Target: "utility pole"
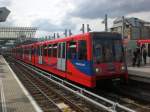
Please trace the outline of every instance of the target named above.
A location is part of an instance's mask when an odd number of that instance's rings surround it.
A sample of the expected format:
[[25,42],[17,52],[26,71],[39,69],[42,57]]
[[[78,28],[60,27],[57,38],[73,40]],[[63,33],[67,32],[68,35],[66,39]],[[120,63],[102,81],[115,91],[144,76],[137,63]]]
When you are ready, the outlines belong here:
[[89,24],[87,24],[87,32],[91,31],[90,26],[89,28]]
[[72,34],[71,29],[69,29],[69,36],[73,35]]
[[84,35],[85,31],[85,27],[83,23],[82,26],[80,30],[80,32],[81,30]]
[[67,37],[67,32],[68,32],[66,28],[64,33],[65,37]]
[[124,39],[124,32],[125,26],[124,28],[125,23],[125,19],[123,15],[122,18],[122,39]]
[[54,33],[53,38],[54,40],[56,37],[56,33]]
[[105,17],[103,21],[102,20],[102,24],[105,24],[105,32],[108,32],[108,27],[107,20],[108,22],[107,18],[107,14],[105,14]]
[[49,34],[48,38],[49,37],[48,39],[51,40],[51,36]]
[[57,38],[60,38],[60,36],[58,32],[57,34]]
[[107,14],[105,14],[105,21],[104,19],[105,23],[105,31],[108,32],[108,28],[107,19]]

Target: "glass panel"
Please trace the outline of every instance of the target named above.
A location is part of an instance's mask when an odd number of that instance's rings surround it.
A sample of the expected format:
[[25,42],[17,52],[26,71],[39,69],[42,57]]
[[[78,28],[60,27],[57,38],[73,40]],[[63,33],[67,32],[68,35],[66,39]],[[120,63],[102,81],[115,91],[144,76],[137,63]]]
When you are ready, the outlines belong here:
[[85,40],[81,40],[80,42],[79,40],[79,46],[78,55],[78,59],[81,60],[86,60],[87,58],[87,52],[86,41]]
[[114,61],[119,61],[119,62],[123,60],[123,49],[122,45],[121,40],[104,39],[96,38],[94,39],[93,40],[93,59],[94,63],[98,64],[102,62],[109,62],[107,63]]
[[121,62],[123,61],[123,48],[120,40],[114,40],[114,44],[115,52],[115,60]]
[[67,58],[72,59],[76,59],[77,53],[76,49],[77,51],[77,47],[76,42],[70,42],[69,45],[69,52],[68,50],[69,57]]
[[102,41],[100,40],[96,40],[98,41],[93,41],[93,57],[94,63],[100,64],[98,63],[103,62],[104,59],[102,58],[104,58],[103,51]]
[[53,57],[57,57],[57,44],[54,44],[53,47]]
[[113,43],[112,42],[114,41],[110,40],[105,41],[107,40],[105,40],[103,43],[104,53],[104,61],[107,62],[112,62],[114,58],[113,51],[112,52],[113,48]]
[[148,44],[148,55],[150,58],[150,44]]
[[64,55],[66,55],[65,51],[66,51],[65,47],[66,49],[66,44],[64,42],[62,45],[62,58],[63,58],[67,57]]
[[50,57],[52,53],[52,45],[48,45],[48,56]]
[[59,43],[58,46],[58,58],[61,58],[61,43]]
[[43,52],[44,56],[47,56],[47,46],[45,44],[44,47]]
[[39,46],[39,55],[42,56],[43,55],[42,48],[43,50],[43,46]]

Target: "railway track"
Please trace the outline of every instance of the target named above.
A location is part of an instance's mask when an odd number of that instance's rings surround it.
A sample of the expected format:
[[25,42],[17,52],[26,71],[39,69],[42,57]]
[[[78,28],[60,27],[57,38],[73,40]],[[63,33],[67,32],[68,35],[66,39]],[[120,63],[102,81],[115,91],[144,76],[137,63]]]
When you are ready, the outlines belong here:
[[[50,112],[48,111],[57,112],[88,112],[93,112],[93,109],[91,108],[86,107],[86,105],[83,105],[84,101],[74,95],[75,96],[68,94],[70,93],[64,92],[66,93],[61,93],[63,92],[59,90],[61,89],[55,85],[45,83],[47,82],[42,80],[45,80],[41,77],[36,77],[36,75],[34,75],[34,72],[28,70],[20,66],[16,66],[16,63],[14,67],[13,65],[13,69],[17,70],[16,74],[20,74],[22,75],[17,75],[30,92],[31,94],[36,100],[44,112]],[[98,112],[101,109],[94,110]],[[102,112],[102,109],[101,110]]]
[[[36,88],[40,89],[40,90],[42,93],[45,93],[46,95],[43,95],[49,97],[49,100],[48,101],[45,101],[46,99],[43,100],[44,102],[50,102],[50,101],[53,102],[54,105],[55,105],[55,110],[58,107],[59,107],[58,104],[61,104],[56,102],[54,102],[55,101],[55,99],[58,99],[58,97],[60,97],[61,96],[62,99],[63,99],[63,102],[59,100],[58,100],[58,102],[64,103],[65,105],[67,105],[67,108],[64,108],[69,111],[78,111],[79,112],[103,112],[103,111],[111,111],[112,112],[136,112],[119,104],[108,100],[95,94],[90,93],[90,92],[83,89],[79,89],[79,88],[65,81],[65,80],[62,80],[49,74],[50,74],[37,68],[33,67],[31,65],[28,65],[24,63],[21,64],[20,60],[19,63],[17,63],[15,62],[15,66],[13,64],[10,64],[11,66],[14,67],[13,69],[21,69],[23,72],[20,72],[18,74],[21,74],[21,75],[18,75],[18,77],[22,77],[22,76],[29,77],[25,79],[29,79],[30,81],[28,81],[33,83],[33,81],[30,80],[36,80],[34,84],[35,86],[34,87],[32,85],[31,90],[30,90],[32,94],[32,91]],[[51,81],[51,79],[52,77],[61,82],[61,84],[51,83],[55,81]],[[42,109],[46,111],[46,110],[49,111],[48,106],[42,106],[44,109]],[[48,94],[51,91],[55,91],[55,93],[52,94],[50,96]],[[71,102],[71,104],[65,101],[64,99],[66,99]],[[50,97],[50,96],[54,94],[54,99]],[[71,89],[65,86],[72,86]],[[58,111],[65,111],[59,108]],[[37,90],[36,90],[35,95],[40,92],[37,92]],[[19,67],[18,68],[14,68],[17,67],[17,65],[19,65]],[[74,89],[76,91],[70,90],[74,88]],[[39,105],[43,105],[42,103],[39,103]],[[27,82],[26,81],[22,83],[25,83],[26,84]],[[59,95],[56,98],[55,95]],[[42,75],[37,75],[37,74],[42,74]],[[24,73],[24,75],[22,75],[22,73]],[[61,87],[63,83],[63,87]],[[27,74],[30,76],[27,76]],[[30,85],[29,83],[27,85]],[[24,77],[22,79],[24,79]],[[66,90],[64,90],[65,88]],[[63,96],[64,98],[62,98]],[[73,104],[72,102],[74,102]],[[13,63],[14,63],[14,60]],[[16,70],[19,71],[19,70]],[[22,65],[22,67],[21,66]],[[39,94],[38,94],[40,96]]]
[[129,82],[129,84],[127,85],[109,85],[107,88],[106,86],[104,87],[102,86],[98,88],[96,88],[93,90],[91,90],[91,91],[104,97],[112,100],[113,101],[114,101],[126,106],[139,112],[150,112],[150,93],[149,89],[150,90],[148,86],[149,86],[149,85],[137,82]]

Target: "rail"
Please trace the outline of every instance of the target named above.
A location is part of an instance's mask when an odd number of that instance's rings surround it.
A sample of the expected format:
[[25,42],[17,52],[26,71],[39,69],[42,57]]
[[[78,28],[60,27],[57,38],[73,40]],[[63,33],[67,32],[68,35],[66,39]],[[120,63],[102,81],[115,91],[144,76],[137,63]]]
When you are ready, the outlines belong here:
[[[60,86],[77,95],[92,103],[97,106],[100,107],[105,110],[109,112],[117,112],[117,109],[121,109],[128,112],[137,112],[133,110],[120,104],[116,102],[114,102],[110,100],[100,96],[89,91],[83,88],[77,86],[68,82],[68,81],[61,79],[51,74],[33,66],[17,60],[17,62],[18,62],[22,65],[35,72],[39,75],[48,79],[56,84]],[[110,106],[107,106],[101,103],[102,102],[108,103],[106,104]],[[46,75],[43,75],[44,74]]]

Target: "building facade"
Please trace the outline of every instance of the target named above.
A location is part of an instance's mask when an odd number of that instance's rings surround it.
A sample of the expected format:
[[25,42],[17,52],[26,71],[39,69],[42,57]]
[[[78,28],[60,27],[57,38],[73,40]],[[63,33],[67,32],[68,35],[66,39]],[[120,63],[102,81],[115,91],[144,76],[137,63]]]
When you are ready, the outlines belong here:
[[[121,34],[123,34],[123,39],[124,45],[126,49],[126,56],[127,62],[133,62],[132,61],[132,57],[133,51],[137,46],[137,45],[136,41],[140,39],[141,40],[146,39],[150,39],[150,22],[147,22],[143,20],[137,18],[133,18],[134,17],[130,18],[117,18],[113,23],[113,27],[111,28],[111,32],[117,32]],[[148,44],[145,46],[147,47],[147,51],[149,51],[148,49],[150,45]],[[150,63],[150,58],[148,59],[149,61]],[[132,63],[128,63],[130,64]]]
[[124,36],[125,38],[129,37],[131,41],[132,40],[145,39],[150,39],[150,22],[147,22],[137,18],[133,18],[134,17],[130,18],[125,18],[123,23],[123,19],[121,18],[117,18],[113,23],[113,27],[111,29],[112,32],[117,32],[122,34],[123,31],[122,31],[124,28]]

